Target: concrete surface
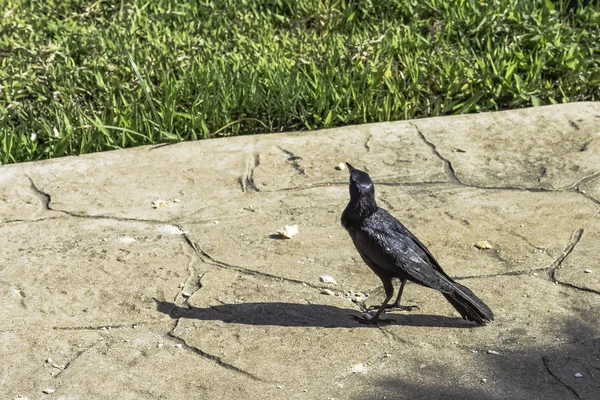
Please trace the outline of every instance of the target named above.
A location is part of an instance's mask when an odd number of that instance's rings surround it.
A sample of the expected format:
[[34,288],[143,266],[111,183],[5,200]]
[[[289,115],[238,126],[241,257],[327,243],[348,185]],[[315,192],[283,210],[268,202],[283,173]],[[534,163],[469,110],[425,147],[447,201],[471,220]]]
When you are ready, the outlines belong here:
[[[0,167],[0,398],[59,399],[268,399],[600,399],[600,103],[578,103],[514,111],[357,126],[316,132],[238,137],[127,150]],[[404,304],[417,304],[420,310],[385,314],[395,323],[375,327],[359,325],[350,318],[383,299],[379,280],[362,262],[338,219],[348,200],[348,172],[334,169],[343,160],[371,172],[379,203],[406,224],[427,245],[449,274],[457,277],[489,304],[497,316],[494,323],[480,328],[462,320],[439,293],[412,285],[407,286]],[[277,239],[274,231],[290,223],[299,225],[299,234],[290,240]],[[353,293],[370,294],[365,304],[352,302]],[[478,250],[473,243],[487,239],[493,249]],[[331,275],[338,284],[320,283],[321,275]],[[153,209],[156,199],[169,202]]]

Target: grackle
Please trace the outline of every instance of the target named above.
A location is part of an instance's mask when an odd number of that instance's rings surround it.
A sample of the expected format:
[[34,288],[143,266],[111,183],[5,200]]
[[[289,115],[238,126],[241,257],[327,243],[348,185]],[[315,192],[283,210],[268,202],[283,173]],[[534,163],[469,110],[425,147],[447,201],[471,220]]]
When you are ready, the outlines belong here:
[[[400,306],[400,301],[406,282],[410,281],[440,291],[464,319],[481,324],[492,321],[494,317],[490,308],[466,287],[456,282],[444,272],[437,261],[426,247],[401,223],[388,212],[377,205],[374,194],[374,185],[368,174],[347,164],[350,172],[350,200],[341,217],[341,223],[348,232],[363,260],[382,281],[386,296],[385,300],[372,318],[355,317],[360,323],[376,323],[385,309],[400,309],[409,310],[415,307]],[[401,283],[396,301],[392,305],[388,305],[394,293],[392,278],[398,278]]]

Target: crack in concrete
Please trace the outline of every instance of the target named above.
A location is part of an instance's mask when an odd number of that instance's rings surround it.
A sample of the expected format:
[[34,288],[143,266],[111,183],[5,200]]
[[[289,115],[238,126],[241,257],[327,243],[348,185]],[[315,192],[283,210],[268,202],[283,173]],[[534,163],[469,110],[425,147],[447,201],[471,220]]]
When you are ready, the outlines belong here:
[[550,362],[547,357],[548,356],[543,356],[542,358],[542,362],[544,366],[547,373],[553,378],[570,392],[575,398],[580,399],[582,399],[581,398],[577,392],[570,386],[561,380],[557,375],[553,373],[550,367]]
[[580,286],[571,283],[558,280],[555,275],[557,269],[561,268],[562,263],[566,258],[574,249],[581,239],[584,232],[583,228],[577,229],[579,230],[574,231],[567,245],[560,255],[549,267],[545,267],[525,270],[511,271],[496,274],[482,275],[462,276],[454,277],[453,279],[458,280],[462,280],[480,278],[493,278],[503,276],[533,275],[538,272],[545,272],[548,280],[556,284],[573,289],[583,291],[600,295],[600,291],[593,289]]
[[[426,137],[416,124],[408,122],[413,126],[420,137],[427,146],[431,148],[433,154],[437,156],[441,160],[444,165],[445,174],[449,177],[450,182],[466,187],[487,190],[499,190],[524,191],[536,193],[557,192],[567,192],[564,190],[560,190],[544,188],[542,187],[538,188],[511,186],[483,186],[464,183],[459,179],[451,162],[440,153],[435,144],[426,138]],[[600,172],[588,176],[581,179],[576,183],[570,186],[572,191],[579,194],[598,205],[600,205],[600,200],[597,199],[581,191],[578,185],[588,182],[600,176]],[[543,176],[547,173],[544,166],[541,172],[541,176]]]
[[292,167],[301,175],[306,175],[306,171],[305,170],[298,162],[298,160],[302,160],[302,157],[298,156],[297,156],[293,153],[285,149],[280,146],[277,146],[280,150],[286,154],[286,161],[291,164]]
[[541,267],[543,268],[538,268],[523,270],[510,271],[493,274],[480,275],[476,275],[460,276],[453,277],[454,280],[462,280],[482,278],[493,278],[505,276],[511,276],[532,275],[538,272],[547,272],[549,267]]
[[514,231],[515,230],[511,230],[507,232],[514,236],[519,238],[525,242],[531,247],[536,250],[537,250],[546,254],[548,254],[547,251],[549,251],[545,248],[537,246],[530,242],[528,238],[526,236]]
[[78,352],[73,358],[69,359],[65,365],[54,375],[54,379],[58,378],[61,374],[71,366],[71,364],[84,354],[97,345],[100,341],[101,340],[99,340],[94,343],[86,348]]
[[271,190],[266,190],[263,192],[270,193],[301,190],[306,190],[315,188],[342,185],[348,185],[347,181],[342,182],[328,182],[318,183],[300,186],[280,188]]
[[371,148],[369,142],[372,140],[373,136],[372,134],[369,134],[364,144],[364,146],[368,154],[371,150]]
[[506,263],[506,260],[502,257],[500,253],[500,249],[492,249],[490,250],[485,252],[485,254],[489,255],[493,258],[499,263]]
[[582,144],[579,149],[580,152],[583,152],[588,150],[589,144],[591,144],[593,141],[593,139],[590,139]]
[[562,286],[568,287],[573,289],[591,293],[600,295],[600,290],[597,290],[580,286],[576,285],[566,282],[558,281],[557,279],[556,283]]
[[414,127],[416,131],[422,140],[431,150],[433,154],[439,158],[442,162],[444,166],[444,170],[446,175],[451,182],[459,184],[464,185],[458,178],[455,170],[451,162],[447,159],[441,155],[436,146],[433,142],[429,141],[417,125],[411,122],[410,124]]
[[56,219],[60,219],[60,217],[43,217],[45,218],[27,219],[16,219],[0,221],[0,225],[1,225],[16,224],[14,225],[25,223],[34,223],[49,220]]
[[[46,211],[51,211],[61,213],[75,218],[88,219],[99,219],[112,220],[122,222],[137,222],[155,224],[168,224],[169,221],[124,217],[100,215],[93,215],[81,214],[65,210],[57,209],[51,207],[52,197],[50,194],[38,188],[32,179],[32,178],[26,175],[30,182],[33,192],[40,200]],[[51,219],[59,219],[56,217],[48,217],[32,220],[21,220],[24,222],[33,222]]]
[[569,187],[573,188],[578,189],[579,186],[583,184],[586,184],[591,182],[597,178],[600,177],[600,172],[596,172],[596,173],[586,176],[582,178],[578,181]]
[[40,201],[45,210],[52,211],[54,211],[50,208],[51,196],[51,195],[45,192],[38,188],[30,176],[26,175],[25,175],[28,179],[30,183],[30,185],[33,191],[36,196]]
[[569,122],[570,126],[574,128],[574,129],[578,131],[580,130],[580,126],[575,122],[571,120],[567,121]]
[[80,214],[68,211],[56,209],[52,209],[50,210],[66,214],[74,218],[89,219],[97,219],[112,220],[122,222],[135,222],[155,224],[168,224],[170,221],[162,221],[158,220],[144,219],[125,217],[110,216],[100,215],[92,215]]
[[569,254],[573,251],[574,247],[578,244],[584,232],[583,228],[581,228],[575,231],[574,231],[567,245],[556,260],[550,265],[549,270],[549,276],[551,280],[556,283],[561,283],[555,278],[556,269],[561,268],[563,262]]
[[580,286],[567,282],[561,281],[556,278],[556,270],[562,268],[562,263],[566,258],[574,249],[577,244],[579,243],[584,232],[583,227],[573,232],[568,244],[565,248],[561,254],[551,265],[548,269],[548,276],[551,281],[562,286],[570,288],[600,295],[600,290],[597,290]]
[[185,349],[201,357],[211,361],[224,368],[241,374],[255,381],[262,382],[267,382],[251,373],[224,361],[220,357],[206,352],[196,347],[189,344],[182,338],[176,335],[174,331],[178,326],[181,319],[182,318],[178,318],[175,322],[172,329],[167,333],[167,337],[181,345]]
[[378,185],[394,187],[420,187],[449,185],[451,183],[447,181],[430,181],[408,182],[390,182],[374,180],[374,184]]
[[[183,285],[183,286],[176,296],[173,302],[177,307],[182,305],[191,308],[187,300],[192,297],[196,292],[202,288],[201,280],[204,274],[199,274],[197,270],[194,267],[194,266],[198,260],[193,256],[191,256],[190,261],[188,265],[188,277]],[[193,255],[198,255],[195,251]]]
[[202,262],[224,269],[231,269],[247,275],[256,276],[273,280],[289,282],[290,283],[298,284],[320,290],[326,289],[329,287],[317,285],[299,280],[279,276],[231,264],[223,262],[214,258],[197,245],[185,232],[182,236],[183,236],[186,242],[201,258]]
[[[430,181],[408,182],[399,182],[379,181],[375,178],[373,181],[375,185],[379,185],[395,187],[425,187],[432,186],[455,185],[461,187],[484,190],[513,191],[539,193],[562,193],[566,191],[541,188],[534,188],[511,186],[482,186],[467,184],[457,181]],[[273,192],[286,191],[304,190],[321,187],[325,187],[343,185],[348,185],[347,181],[340,182],[336,181],[331,182],[324,182],[301,186],[280,188],[271,190],[265,190],[264,192],[269,193]],[[573,191],[577,193],[582,193]]]
[[580,286],[566,282],[556,280],[555,283],[565,287],[571,288],[573,289],[591,293],[600,295],[600,290],[597,290]]
[[[285,191],[308,190],[314,188],[336,186],[347,186],[349,181],[345,180],[343,181],[323,182],[300,186],[280,188],[271,190],[266,190],[263,192],[270,193]],[[393,182],[379,181],[375,179],[373,184],[378,185],[395,187],[430,186],[447,185],[450,183],[447,181],[434,181],[412,182]]]
[[395,210],[395,208],[385,197],[381,196],[380,195],[378,200],[386,206],[388,210],[396,211]]
[[597,206],[600,206],[600,199],[596,199],[596,198],[586,193],[580,186],[591,182],[599,177],[600,177],[600,172],[595,173],[582,178],[578,181],[569,187],[569,189],[582,196],[592,202]]
[[578,187],[577,187],[573,189],[575,193],[576,193],[582,196],[588,200],[594,203],[595,205],[600,206],[600,200],[588,194],[582,190]]
[[246,160],[246,168],[244,173],[238,180],[242,190],[242,192],[247,193],[249,189],[255,192],[259,192],[261,191],[256,185],[253,178],[254,171],[260,164],[260,155],[253,150],[253,155]]
[[71,331],[84,330],[99,330],[106,331],[114,329],[121,329],[135,325],[138,325],[142,323],[130,323],[126,324],[110,325],[86,326],[76,326],[68,327],[54,326],[50,329],[57,330]]

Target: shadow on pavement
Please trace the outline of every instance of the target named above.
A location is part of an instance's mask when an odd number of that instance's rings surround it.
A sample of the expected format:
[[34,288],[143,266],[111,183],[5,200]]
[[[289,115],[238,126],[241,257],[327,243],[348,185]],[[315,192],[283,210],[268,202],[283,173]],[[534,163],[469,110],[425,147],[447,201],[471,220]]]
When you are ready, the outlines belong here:
[[[158,311],[168,315],[172,318],[184,318],[202,320],[218,320],[223,322],[253,325],[272,325],[292,327],[306,326],[336,328],[342,328],[377,327],[377,325],[367,325],[356,322],[352,317],[361,315],[360,311],[319,304],[305,304],[274,302],[262,302],[218,305],[205,308],[189,307],[179,307],[173,303],[154,299]],[[415,314],[410,315],[387,313],[384,318],[391,324],[407,326],[459,328],[472,328],[478,326],[461,319],[442,316]]]
[[397,399],[425,399],[429,400],[442,399],[472,400],[487,399],[493,400],[508,399],[553,399],[595,400],[600,398],[600,340],[598,328],[594,323],[587,323],[577,319],[566,321],[560,340],[555,347],[520,350],[505,350],[497,346],[498,355],[491,355],[481,351],[470,356],[471,375],[464,375],[465,366],[454,366],[435,359],[422,359],[424,367],[409,375],[399,373],[391,368],[388,379],[371,379],[367,376],[356,376],[357,394],[351,398],[356,400]]

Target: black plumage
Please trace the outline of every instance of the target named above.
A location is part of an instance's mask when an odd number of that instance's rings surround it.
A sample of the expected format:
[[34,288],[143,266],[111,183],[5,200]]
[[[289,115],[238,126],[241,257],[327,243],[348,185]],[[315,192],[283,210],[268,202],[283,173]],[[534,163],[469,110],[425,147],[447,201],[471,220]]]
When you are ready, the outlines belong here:
[[[375,323],[386,308],[403,308],[400,303],[405,283],[409,281],[440,291],[464,319],[481,324],[492,321],[494,317],[490,308],[466,287],[456,282],[444,272],[438,262],[424,245],[401,223],[388,212],[377,206],[374,194],[374,186],[368,174],[347,164],[350,171],[350,200],[341,217],[341,223],[350,235],[356,248],[364,261],[382,281],[386,295],[386,299],[372,318],[358,319],[366,323]],[[393,295],[394,289],[392,283],[392,278],[399,278],[401,284],[397,298],[393,305],[388,305]]]

